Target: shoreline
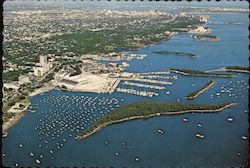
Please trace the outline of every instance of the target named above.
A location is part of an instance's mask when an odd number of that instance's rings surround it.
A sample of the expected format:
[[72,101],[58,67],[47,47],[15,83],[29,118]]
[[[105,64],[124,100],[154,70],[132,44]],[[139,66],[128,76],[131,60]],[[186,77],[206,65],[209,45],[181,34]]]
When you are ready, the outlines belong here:
[[15,113],[15,116],[14,116],[7,121],[5,122],[3,122],[2,127],[2,133],[3,133],[2,137],[6,137],[8,134],[8,130],[13,126],[24,116],[27,111],[28,108],[31,104],[31,102],[28,102],[28,103],[22,111],[18,113]]
[[172,112],[171,111],[167,112],[165,112],[161,113],[161,112],[148,115],[149,116],[141,116],[143,115],[138,116],[130,117],[115,121],[111,121],[103,124],[99,126],[95,129],[89,133],[84,135],[78,135],[74,138],[77,139],[83,139],[88,137],[92,135],[101,129],[109,125],[111,125],[117,123],[133,120],[138,119],[143,119],[150,118],[155,116],[166,115],[174,115],[188,113],[192,112],[197,113],[202,113],[217,112],[222,111],[227,108],[228,108],[237,104],[238,103],[231,103],[227,105],[226,105],[223,107],[213,110],[205,110],[207,109],[201,110],[197,109],[189,110],[184,110]]
[[[27,104],[20,112],[16,112],[13,117],[8,120],[9,121],[3,122],[2,127],[2,133],[3,133],[2,137],[6,137],[8,134],[8,130],[18,122],[26,113],[28,108],[31,104],[31,103],[30,99],[27,103]],[[29,96],[32,97],[49,91],[54,89],[56,87],[49,86],[45,86],[34,90],[33,92],[29,93]],[[10,109],[15,106],[16,105],[12,106],[11,105]],[[19,103],[21,102],[17,102],[14,104]],[[8,112],[9,111],[5,112],[8,113]]]

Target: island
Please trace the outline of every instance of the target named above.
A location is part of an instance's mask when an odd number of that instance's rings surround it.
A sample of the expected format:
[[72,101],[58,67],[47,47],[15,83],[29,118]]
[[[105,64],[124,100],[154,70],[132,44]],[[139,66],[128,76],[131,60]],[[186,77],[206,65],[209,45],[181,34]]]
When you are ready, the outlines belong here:
[[213,80],[209,80],[207,84],[201,88],[194,92],[186,96],[187,99],[192,99],[196,98],[196,97],[204,92],[214,85],[215,82]]
[[85,138],[93,134],[103,128],[109,125],[126,121],[138,119],[142,119],[163,115],[173,115],[187,113],[191,113],[189,112],[196,113],[212,113],[221,111],[234,105],[237,103],[210,104],[191,104],[176,102],[172,103],[168,102],[139,102],[137,103],[133,103],[126,106],[115,109],[110,112],[104,117],[102,119],[98,120],[87,128],[81,133],[77,136],[74,138],[78,139]]
[[162,51],[154,51],[153,53],[165,55],[170,55],[173,54],[171,55],[185,56],[192,58],[196,58],[196,55],[192,53],[185,52],[175,51],[164,50]]
[[194,70],[180,69],[171,68],[170,71],[178,74],[189,76],[196,76],[211,77],[219,77],[228,78],[232,77],[232,74],[218,73],[214,73],[206,72],[198,70]]
[[214,35],[210,35],[204,34],[206,35],[194,35],[193,38],[194,40],[201,41],[217,41],[220,39],[216,36]]

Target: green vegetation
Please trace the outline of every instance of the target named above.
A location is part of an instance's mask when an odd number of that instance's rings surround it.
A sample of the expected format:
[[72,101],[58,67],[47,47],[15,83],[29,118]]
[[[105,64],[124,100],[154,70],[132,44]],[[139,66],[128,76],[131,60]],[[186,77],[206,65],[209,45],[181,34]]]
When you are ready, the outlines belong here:
[[162,50],[164,51],[154,51],[153,53],[161,54],[166,55],[173,54],[174,55],[183,56],[187,56],[193,58],[197,57],[196,56],[195,54],[191,53],[184,52],[174,51]]
[[195,70],[179,69],[175,69],[174,68],[170,69],[170,70],[176,73],[178,73],[184,75],[198,76],[213,77],[224,77],[229,78],[227,77],[232,77],[232,75],[231,74],[215,73],[208,73],[203,71]]
[[198,95],[202,93],[208,89],[213,86],[214,82],[215,81],[209,80],[207,84],[201,88],[194,92],[186,96],[187,99],[193,99],[197,97]]
[[6,104],[4,104],[2,109],[3,111],[3,115],[5,115],[8,110],[18,102],[24,101],[22,102],[29,102],[30,100],[30,96],[29,98],[28,94],[24,93],[26,94],[16,96],[15,98],[10,101]]
[[89,127],[82,132],[82,133],[78,136],[83,137],[90,135],[99,129],[108,125],[128,120],[135,119],[151,117],[155,115],[162,114],[176,114],[188,112],[213,112],[223,110],[223,108],[229,107],[229,106],[233,105],[232,103],[214,104],[213,105],[207,104],[197,104],[175,103],[153,102],[138,102],[140,103],[135,103],[113,110],[110,112],[103,118],[99,120],[94,123]]

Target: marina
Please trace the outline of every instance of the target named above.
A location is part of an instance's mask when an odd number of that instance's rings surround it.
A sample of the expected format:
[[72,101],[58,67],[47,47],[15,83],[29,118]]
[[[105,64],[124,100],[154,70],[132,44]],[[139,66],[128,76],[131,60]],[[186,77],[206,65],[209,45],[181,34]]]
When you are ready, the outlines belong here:
[[[244,167],[249,157],[248,150],[248,91],[249,87],[247,74],[238,74],[233,78],[224,78],[208,77],[217,83],[213,87],[197,97],[194,101],[198,103],[211,104],[230,102],[237,102],[238,104],[219,113],[194,113],[154,117],[150,119],[135,120],[117,124],[113,124],[88,138],[80,140],[75,138],[78,134],[113,110],[135,102],[146,101],[175,102],[186,103],[191,101],[184,98],[189,93],[205,85],[208,78],[188,76],[174,75],[167,70],[171,68],[189,68],[205,70],[227,65],[237,64],[243,66],[247,66],[246,56],[248,52],[247,46],[248,42],[245,20],[245,14],[230,15],[222,14],[211,14],[207,25],[213,29],[213,33],[217,35],[220,41],[214,42],[187,40],[178,40],[174,39],[131,52],[137,54],[148,55],[142,59],[132,59],[125,71],[141,75],[134,78],[118,78],[112,81],[108,91],[96,93],[92,92],[78,92],[57,90],[53,89],[39,95],[35,94],[31,99],[32,106],[18,123],[9,129],[8,135],[3,140],[3,164],[12,167],[48,167],[52,166],[59,167],[88,167],[101,165],[107,167],[113,166],[117,167],[121,166],[121,160],[125,161],[122,166],[147,167],[180,167],[184,165],[188,167],[198,167],[209,164],[211,167],[232,166]],[[160,55],[156,57],[152,52],[160,49],[164,50],[179,51],[181,46],[184,52],[196,53],[199,57],[194,60],[183,57],[165,57]],[[227,21],[240,20],[243,24],[232,25],[228,23],[229,29],[222,24],[212,23],[216,21],[227,22]],[[180,34],[174,37],[184,39],[190,35]],[[224,46],[234,46],[225,49]],[[150,91],[156,88],[157,92]],[[122,88],[124,84],[128,88]],[[163,160],[160,156],[165,156]],[[145,89],[136,89],[136,87]]]

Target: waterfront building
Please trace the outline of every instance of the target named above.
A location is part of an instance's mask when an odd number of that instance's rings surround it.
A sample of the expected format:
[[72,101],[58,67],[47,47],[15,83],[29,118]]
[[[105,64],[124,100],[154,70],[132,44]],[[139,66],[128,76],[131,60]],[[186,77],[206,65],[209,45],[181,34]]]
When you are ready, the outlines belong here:
[[207,22],[209,18],[209,16],[205,15],[201,16],[199,16],[200,23],[201,22]]

